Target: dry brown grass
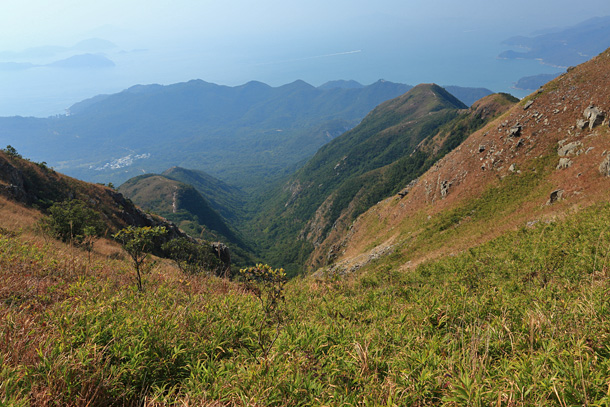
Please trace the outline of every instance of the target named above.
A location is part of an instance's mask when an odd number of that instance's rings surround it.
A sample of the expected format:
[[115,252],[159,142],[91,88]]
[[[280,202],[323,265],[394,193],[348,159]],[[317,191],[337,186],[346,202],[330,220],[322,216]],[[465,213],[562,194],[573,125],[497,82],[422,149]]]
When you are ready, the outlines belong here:
[[24,206],[9,200],[4,197],[0,196],[0,226],[9,230],[14,231],[33,228],[42,216],[42,214],[38,211],[24,207]]

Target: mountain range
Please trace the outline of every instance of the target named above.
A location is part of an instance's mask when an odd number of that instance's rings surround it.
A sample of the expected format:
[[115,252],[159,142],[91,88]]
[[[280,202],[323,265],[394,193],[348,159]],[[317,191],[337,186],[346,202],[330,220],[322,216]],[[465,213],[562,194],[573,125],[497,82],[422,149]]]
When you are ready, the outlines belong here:
[[[356,88],[333,86],[329,89],[317,88],[300,81],[274,88],[259,82],[252,82],[236,87],[221,86],[198,80],[168,86],[154,85],[137,85],[117,94],[98,96],[76,104],[69,109],[69,115],[44,119],[13,117],[0,119],[0,138],[14,141],[15,147],[29,157],[45,161],[58,170],[73,176],[90,181],[119,184],[131,177],[145,173],[159,173],[173,166],[202,170],[237,187],[249,189],[274,181],[292,172],[325,143],[356,125],[376,105],[406,92],[411,86],[383,81]],[[461,89],[464,93],[488,91],[480,89]]]

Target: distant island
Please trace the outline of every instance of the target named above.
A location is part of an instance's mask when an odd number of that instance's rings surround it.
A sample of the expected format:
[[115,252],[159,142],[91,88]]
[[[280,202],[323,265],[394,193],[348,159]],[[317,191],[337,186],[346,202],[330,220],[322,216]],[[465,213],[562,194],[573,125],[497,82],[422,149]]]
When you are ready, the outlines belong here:
[[516,82],[514,86],[515,89],[531,91],[535,90],[539,88],[548,82],[558,77],[562,73],[556,73],[554,74],[542,74],[531,76],[523,77]]
[[582,63],[605,50],[610,43],[610,16],[591,18],[576,25],[553,32],[537,35],[532,37],[518,36],[507,39],[501,44],[520,49],[523,51],[507,50],[497,56],[502,59],[527,59],[538,60],[547,65],[564,68]]

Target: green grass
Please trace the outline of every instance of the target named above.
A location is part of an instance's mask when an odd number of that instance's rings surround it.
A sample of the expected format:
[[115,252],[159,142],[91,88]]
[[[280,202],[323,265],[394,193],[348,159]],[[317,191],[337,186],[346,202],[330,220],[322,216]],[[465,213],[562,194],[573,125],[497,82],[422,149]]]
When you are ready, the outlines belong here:
[[96,260],[90,266],[76,251],[71,262],[54,246],[24,241],[24,236],[3,236],[0,240],[0,260],[3,282],[13,291],[2,290],[0,306],[0,403],[7,405],[198,405],[216,402],[220,405],[513,405],[608,405],[610,374],[610,205],[599,205],[558,222],[540,222],[459,254],[421,265],[414,271],[400,272],[380,259],[355,276],[343,279],[296,278],[287,284],[283,306],[286,321],[268,357],[262,358],[255,339],[260,308],[256,298],[239,283],[204,277],[185,279],[172,269],[162,267],[148,277],[143,296],[134,291],[127,263]]

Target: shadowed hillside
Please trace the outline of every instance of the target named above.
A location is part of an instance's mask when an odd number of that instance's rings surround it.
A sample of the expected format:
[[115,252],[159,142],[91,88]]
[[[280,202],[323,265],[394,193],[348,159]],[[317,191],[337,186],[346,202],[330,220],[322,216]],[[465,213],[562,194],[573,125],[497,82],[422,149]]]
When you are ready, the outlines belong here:
[[[382,104],[375,109],[355,128],[322,147],[291,179],[273,194],[257,225],[263,233],[263,241],[267,246],[262,248],[262,253],[270,253],[272,261],[293,267],[305,263],[311,251],[319,245],[337,225],[337,220],[344,216],[342,230],[357,216],[379,200],[394,192],[419,175],[434,162],[436,154],[417,153],[418,147],[423,141],[436,135],[440,128],[459,118],[461,111],[466,112],[466,106],[438,85],[419,85],[402,96]],[[485,121],[479,117],[479,122],[467,124],[460,134],[444,145],[442,154],[459,144],[460,138],[467,134],[469,125],[475,127]]]

